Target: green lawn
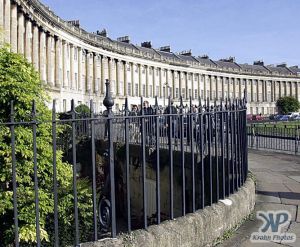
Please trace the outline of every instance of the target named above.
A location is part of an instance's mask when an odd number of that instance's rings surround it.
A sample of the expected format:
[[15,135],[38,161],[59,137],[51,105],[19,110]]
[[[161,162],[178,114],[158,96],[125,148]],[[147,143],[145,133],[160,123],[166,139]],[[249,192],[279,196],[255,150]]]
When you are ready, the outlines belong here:
[[246,125],[250,126],[261,127],[278,128],[300,128],[300,121],[282,121],[278,122],[273,122],[261,123],[249,123]]

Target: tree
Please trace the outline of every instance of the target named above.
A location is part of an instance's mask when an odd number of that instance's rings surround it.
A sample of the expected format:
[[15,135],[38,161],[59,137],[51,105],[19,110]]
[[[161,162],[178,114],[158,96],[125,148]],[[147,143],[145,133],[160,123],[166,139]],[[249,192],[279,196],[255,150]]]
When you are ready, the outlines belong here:
[[[21,55],[12,53],[5,47],[0,49],[0,122],[9,122],[10,114],[10,103],[13,99],[15,114],[15,121],[31,121],[32,100],[36,101],[37,119],[40,123],[37,129],[37,162],[38,166],[40,221],[42,246],[52,245],[53,241],[53,218],[54,204],[53,193],[52,140],[51,111],[46,107],[46,102],[49,98],[39,78],[39,74],[34,69]],[[16,161],[19,231],[20,242],[28,246],[34,245],[36,241],[35,224],[33,166],[33,149],[32,126],[15,126],[16,148]],[[11,164],[12,164],[10,139],[11,135],[8,127],[0,124],[0,240],[0,246],[13,246],[13,234],[14,226],[13,221],[12,178]],[[57,167],[59,227],[64,236],[61,235],[61,245],[72,244],[74,237],[73,201],[72,168],[70,164],[62,161],[62,152],[57,150]],[[81,233],[87,235],[92,226],[92,199],[90,185],[86,179],[77,179],[79,214],[82,229]],[[62,131],[58,126],[58,132]]]
[[282,97],[277,100],[276,105],[278,107],[278,111],[283,114],[287,114],[289,112],[295,112],[299,110],[300,106],[300,105],[299,101],[295,98],[291,96],[284,96],[286,97]]

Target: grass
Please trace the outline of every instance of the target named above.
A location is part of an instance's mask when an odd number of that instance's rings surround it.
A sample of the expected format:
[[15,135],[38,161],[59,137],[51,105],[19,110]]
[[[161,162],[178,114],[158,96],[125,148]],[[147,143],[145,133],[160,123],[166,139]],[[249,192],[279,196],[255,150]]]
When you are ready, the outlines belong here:
[[279,121],[281,122],[265,123],[258,123],[260,122],[253,123],[249,123],[246,125],[250,126],[261,127],[265,127],[282,128],[296,128],[296,127],[300,128],[300,121]]

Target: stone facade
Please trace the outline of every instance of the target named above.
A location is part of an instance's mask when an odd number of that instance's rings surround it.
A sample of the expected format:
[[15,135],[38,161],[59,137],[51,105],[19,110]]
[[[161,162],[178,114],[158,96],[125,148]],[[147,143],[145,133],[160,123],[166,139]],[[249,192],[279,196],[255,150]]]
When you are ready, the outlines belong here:
[[70,102],[73,98],[77,104],[82,103],[86,104],[93,98],[96,111],[103,111],[104,83],[107,78],[112,82],[112,91],[115,98],[115,109],[122,109],[125,97],[128,96],[129,104],[140,104],[140,95],[154,105],[154,96],[158,96],[159,105],[167,105],[167,97],[171,96],[177,102],[182,95],[187,104],[191,96],[194,104],[198,104],[198,98],[222,99],[227,98],[241,98],[247,91],[248,107],[248,112],[255,114],[271,114],[276,112],[275,103],[280,96],[291,95],[299,99],[300,75],[300,70],[297,66],[288,67],[284,64],[276,66],[266,66],[261,62],[256,62],[252,65],[236,63],[232,58],[213,61],[206,56],[195,57],[189,52],[178,54],[173,53],[166,47],[159,49],[153,49],[149,44],[138,46],[130,44],[127,39],[120,41],[114,41],[102,35],[87,32],[74,23],[64,21],[56,15],[47,7],[37,0],[0,0],[0,28],[4,34],[0,41],[10,43],[12,51],[23,54],[35,67],[40,73],[42,81],[46,84],[52,98],[56,100],[58,110],[63,111],[70,109]]

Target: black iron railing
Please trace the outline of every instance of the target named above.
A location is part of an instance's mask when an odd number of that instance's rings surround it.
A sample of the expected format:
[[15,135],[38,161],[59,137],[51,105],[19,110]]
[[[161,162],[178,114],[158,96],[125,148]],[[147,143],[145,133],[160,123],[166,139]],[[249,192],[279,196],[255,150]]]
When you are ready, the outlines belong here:
[[252,149],[262,149],[267,150],[282,151],[290,153],[299,154],[300,136],[300,125],[297,124],[297,122],[273,122],[266,124],[261,123],[253,124],[248,124],[247,128],[248,142],[248,147]]
[[[56,177],[63,171],[57,170],[58,150],[63,151],[63,159],[71,165],[73,176],[72,195],[73,207],[71,211],[73,244],[77,247],[83,241],[94,241],[105,236],[115,237],[120,232],[129,232],[134,229],[142,228],[147,229],[149,224],[160,224],[161,221],[181,216],[213,204],[235,192],[243,185],[247,177],[248,166],[247,159],[246,100],[227,100],[220,103],[199,100],[198,106],[192,104],[192,99],[189,107],[184,107],[182,101],[178,107],[173,106],[171,98],[166,109],[160,109],[157,102],[152,108],[141,98],[141,109],[131,112],[126,99],[124,115],[114,115],[112,109],[114,102],[110,94],[109,82],[107,81],[106,97],[103,104],[108,108],[104,115],[95,117],[91,102],[91,116],[80,117],[75,111],[74,100],[68,118],[58,120],[54,102],[52,113],[52,118],[49,122],[52,130],[53,159],[52,163],[53,183],[53,209],[47,218],[54,226],[48,226],[52,246],[61,246],[61,236],[60,213],[60,185]],[[13,189],[14,245],[19,247],[19,229],[20,223],[24,224],[23,219],[19,219],[18,212],[25,208],[19,208],[18,201],[19,196],[16,167],[20,166],[20,157],[15,157],[16,146],[15,127],[31,128],[33,141],[33,174],[35,205],[36,231],[36,246],[47,246],[46,240],[41,238],[40,225],[39,182],[43,182],[43,176],[40,172],[37,157],[39,147],[38,145],[36,131],[42,123],[36,120],[35,106],[33,103],[32,122],[14,122],[13,102],[11,102],[11,123],[1,123],[1,126],[10,128],[11,138],[12,185]],[[83,240],[81,232],[84,231],[80,218],[83,202],[79,202],[78,180],[86,176],[90,182],[92,207],[90,208],[92,229]],[[58,131],[59,126],[64,126],[64,131]]]

